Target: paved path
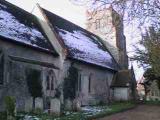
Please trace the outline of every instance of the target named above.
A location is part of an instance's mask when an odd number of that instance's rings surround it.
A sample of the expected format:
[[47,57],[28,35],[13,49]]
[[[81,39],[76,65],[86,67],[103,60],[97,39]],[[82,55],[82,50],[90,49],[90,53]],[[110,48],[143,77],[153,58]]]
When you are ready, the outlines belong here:
[[131,110],[129,110],[125,112],[115,114],[104,118],[98,119],[96,120],[160,120],[160,106],[150,105],[138,105],[137,107]]

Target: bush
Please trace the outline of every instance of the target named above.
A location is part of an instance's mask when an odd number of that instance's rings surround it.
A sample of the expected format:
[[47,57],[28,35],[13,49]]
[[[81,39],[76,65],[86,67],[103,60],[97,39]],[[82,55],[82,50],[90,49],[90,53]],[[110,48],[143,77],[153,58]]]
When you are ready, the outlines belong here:
[[36,97],[42,97],[42,85],[40,77],[41,73],[40,71],[35,69],[29,68],[26,69],[27,79],[26,77],[27,81],[28,89],[30,93],[33,98],[33,109],[35,109],[35,101]]
[[15,117],[16,113],[15,109],[16,111],[16,102],[15,98],[10,96],[6,96],[5,99],[5,106],[7,113],[7,118],[10,117]]
[[104,102],[104,101],[100,100],[98,104],[99,106],[103,106],[107,104]]
[[68,71],[68,75],[64,80],[63,90],[64,98],[65,100],[70,99],[70,100],[74,100],[76,96],[76,87],[78,86],[76,86],[78,82],[78,69],[77,68],[73,66],[73,62]]
[[36,114],[42,114],[43,112],[44,111],[40,108],[37,108],[33,110],[33,113]]

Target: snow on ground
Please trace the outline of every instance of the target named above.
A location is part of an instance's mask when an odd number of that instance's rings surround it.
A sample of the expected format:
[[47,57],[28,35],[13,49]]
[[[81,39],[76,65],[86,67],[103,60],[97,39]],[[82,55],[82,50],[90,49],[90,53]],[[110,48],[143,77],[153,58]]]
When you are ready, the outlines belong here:
[[25,115],[23,119],[24,120],[41,120],[35,116],[33,116]]
[[[86,107],[82,107],[81,111],[79,112],[65,111],[65,115],[67,118],[68,119],[72,118],[76,115],[80,113],[81,113],[84,118],[86,117],[93,116],[98,114],[103,113],[107,111],[108,111],[112,110],[108,107],[106,106],[84,106]],[[23,115],[25,116],[21,118],[24,118],[20,120],[40,120],[42,119],[35,116],[27,115]],[[53,119],[51,120],[59,120],[62,118],[58,117]],[[46,120],[50,120],[52,119],[48,119]]]
[[98,107],[94,106],[85,106],[87,107],[82,107],[82,111],[83,111],[85,115],[90,116],[96,115],[100,113],[107,112],[105,111],[110,111],[111,109],[109,107],[103,106]]

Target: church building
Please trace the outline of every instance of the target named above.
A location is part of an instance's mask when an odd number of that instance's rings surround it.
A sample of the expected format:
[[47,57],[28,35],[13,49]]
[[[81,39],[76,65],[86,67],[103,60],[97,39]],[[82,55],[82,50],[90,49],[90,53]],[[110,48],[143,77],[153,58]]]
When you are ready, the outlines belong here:
[[[95,13],[91,13],[87,12],[87,30],[37,5],[32,15],[31,14],[20,8],[5,1],[0,1],[0,110],[4,110],[4,102],[5,96],[13,96],[16,100],[16,106],[18,111],[29,111],[33,108],[39,108],[43,110],[53,110],[54,99],[58,99],[60,103],[66,105],[68,100],[71,101],[77,100],[80,105],[95,105],[101,103],[108,103],[114,101],[115,95],[114,83],[118,83],[116,77],[124,71],[128,71],[128,61],[126,49],[126,41],[123,32],[123,25],[122,18],[111,8],[98,11]],[[131,88],[133,82],[129,82],[127,91]],[[128,92],[120,92],[119,94],[128,94]],[[129,97],[123,100],[129,100],[133,97]],[[127,78],[127,80],[135,81],[136,80]]]

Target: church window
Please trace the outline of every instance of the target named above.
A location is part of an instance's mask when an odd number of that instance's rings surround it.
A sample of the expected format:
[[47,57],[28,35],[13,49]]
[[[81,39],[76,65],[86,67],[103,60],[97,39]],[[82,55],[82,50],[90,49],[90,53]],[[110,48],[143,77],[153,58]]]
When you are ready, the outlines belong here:
[[55,88],[55,74],[53,70],[50,70],[48,73],[46,80],[46,89],[49,90],[54,90]]

